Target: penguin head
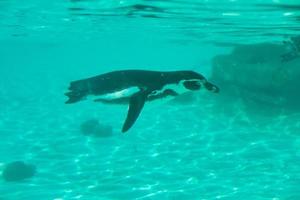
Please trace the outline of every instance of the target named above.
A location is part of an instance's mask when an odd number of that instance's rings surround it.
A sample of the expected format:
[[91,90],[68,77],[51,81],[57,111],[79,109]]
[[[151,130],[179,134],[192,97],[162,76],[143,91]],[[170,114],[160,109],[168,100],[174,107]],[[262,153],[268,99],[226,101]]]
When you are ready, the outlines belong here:
[[187,89],[193,91],[200,90],[202,85],[202,83],[204,87],[208,90],[214,93],[218,93],[219,92],[219,88],[215,85],[207,81],[203,82],[202,80],[187,80],[183,82],[183,86]]

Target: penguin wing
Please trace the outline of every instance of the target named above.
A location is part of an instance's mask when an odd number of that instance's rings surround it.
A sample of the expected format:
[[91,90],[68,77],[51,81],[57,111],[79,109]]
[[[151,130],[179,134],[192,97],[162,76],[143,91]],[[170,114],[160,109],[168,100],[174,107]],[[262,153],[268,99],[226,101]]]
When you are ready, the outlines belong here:
[[129,107],[126,119],[123,125],[122,131],[123,133],[129,130],[133,125],[137,119],[141,112],[142,108],[143,108],[149,92],[145,90],[141,90],[138,92],[133,94],[130,98],[129,103]]

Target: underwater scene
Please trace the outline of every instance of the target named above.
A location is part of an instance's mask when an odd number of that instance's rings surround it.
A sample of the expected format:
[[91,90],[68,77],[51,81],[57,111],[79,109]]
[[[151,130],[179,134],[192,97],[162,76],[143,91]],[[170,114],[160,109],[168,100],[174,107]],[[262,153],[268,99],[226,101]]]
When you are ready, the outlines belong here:
[[0,0],[0,186],[0,200],[190,200],[300,200],[300,1],[295,0],[86,0],[38,1]]

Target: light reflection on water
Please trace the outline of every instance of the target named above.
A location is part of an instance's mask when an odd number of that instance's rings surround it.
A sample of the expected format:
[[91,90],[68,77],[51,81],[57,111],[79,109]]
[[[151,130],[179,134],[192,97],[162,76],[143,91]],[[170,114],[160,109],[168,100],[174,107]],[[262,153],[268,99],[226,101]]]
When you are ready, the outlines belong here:
[[249,38],[251,38],[251,42],[270,41],[279,41],[289,36],[299,34],[299,5],[288,2],[256,1],[159,1],[152,0],[144,1],[92,1],[84,0],[78,1],[73,0],[60,2],[58,1],[41,2],[29,1],[30,2],[6,1],[2,1],[0,11],[1,38],[19,37],[23,38],[32,37],[51,39],[68,38],[70,40],[78,38],[84,38],[88,40],[103,37],[111,32],[120,33],[127,35],[131,35],[137,32],[145,33],[145,32],[167,38],[171,40],[215,43],[219,44],[242,43],[249,43]]

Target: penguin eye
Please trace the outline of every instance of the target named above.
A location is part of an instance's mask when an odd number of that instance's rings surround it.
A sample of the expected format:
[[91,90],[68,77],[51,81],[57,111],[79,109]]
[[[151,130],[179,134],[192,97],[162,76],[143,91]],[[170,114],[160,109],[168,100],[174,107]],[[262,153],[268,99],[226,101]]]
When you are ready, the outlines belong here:
[[183,84],[186,89],[193,90],[199,90],[201,88],[201,84],[197,81],[184,81]]

